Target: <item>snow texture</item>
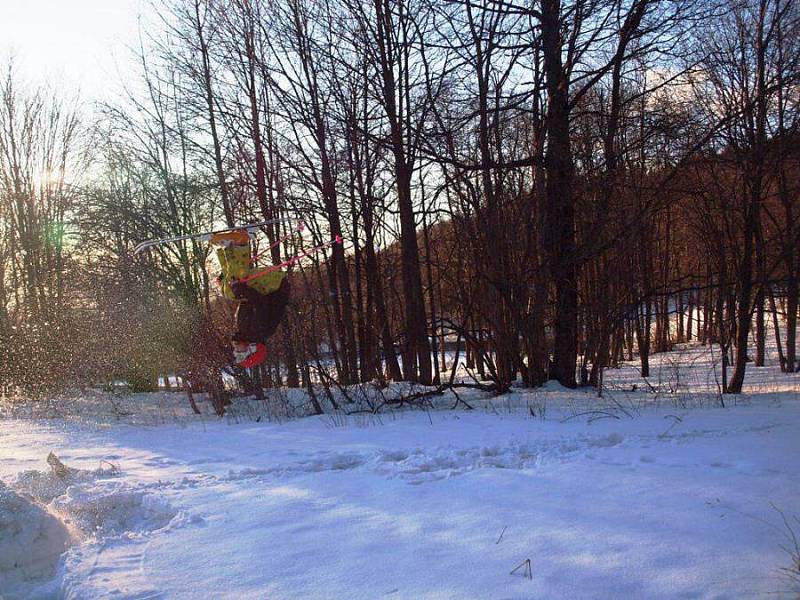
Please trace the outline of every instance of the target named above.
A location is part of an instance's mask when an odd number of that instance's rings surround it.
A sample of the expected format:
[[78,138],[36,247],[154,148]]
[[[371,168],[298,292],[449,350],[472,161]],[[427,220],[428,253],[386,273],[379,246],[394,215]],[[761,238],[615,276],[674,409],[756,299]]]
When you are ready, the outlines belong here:
[[90,547],[98,542],[106,543],[115,538],[134,540],[150,532],[179,526],[186,522],[185,514],[178,515],[166,500],[122,481],[110,480],[118,475],[118,468],[111,465],[91,470],[68,468],[60,474],[55,468],[49,471],[25,470],[12,479],[13,489],[0,481],[0,598],[17,598],[58,596],[53,587],[63,553],[75,542]]
[[[4,598],[193,598],[348,599],[715,598],[798,598],[800,590],[782,569],[792,566],[790,534],[782,518],[800,515],[800,401],[796,376],[778,374],[774,368],[752,369],[749,392],[721,409],[702,349],[688,348],[654,359],[654,377],[645,384],[629,368],[606,372],[609,388],[604,396],[552,386],[534,391],[518,389],[495,399],[476,391],[460,395],[477,410],[402,411],[371,418],[327,416],[272,423],[185,420],[158,426],[122,423],[111,427],[69,421],[5,419],[0,437],[0,595]],[[52,449],[70,470],[60,478],[44,461]],[[669,364],[670,359],[691,365],[682,372]]]
[[71,539],[70,533],[62,521],[27,496],[18,493],[0,482],[0,581],[6,587],[27,588],[32,581],[51,578],[55,575],[60,556],[69,546]]

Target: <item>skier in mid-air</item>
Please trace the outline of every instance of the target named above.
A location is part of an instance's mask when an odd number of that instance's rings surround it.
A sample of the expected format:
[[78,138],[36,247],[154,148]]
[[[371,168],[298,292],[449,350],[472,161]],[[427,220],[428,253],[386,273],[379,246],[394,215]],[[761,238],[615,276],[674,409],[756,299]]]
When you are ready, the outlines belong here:
[[231,339],[235,363],[242,368],[256,367],[265,361],[267,354],[266,342],[273,335],[284,316],[289,298],[289,282],[286,272],[278,269],[265,272],[254,272],[250,248],[250,234],[245,230],[235,230],[217,234],[210,238],[210,244],[217,246],[217,255],[222,271],[217,280],[225,296],[236,302],[236,327]]
[[[288,221],[284,218],[278,218],[227,229],[207,232],[186,234],[173,237],[146,240],[138,244],[133,250],[135,255],[161,245],[187,240],[205,240],[217,247],[217,255],[222,271],[216,280],[225,296],[237,303],[236,314],[236,328],[231,340],[235,364],[243,368],[256,367],[265,361],[267,354],[266,342],[275,332],[285,314],[289,298],[289,282],[284,269],[324,249],[345,242],[339,233],[333,239],[301,252],[278,264],[261,269],[255,266],[258,256],[251,256],[250,242],[254,237],[254,231],[263,226]],[[269,245],[268,251],[287,241],[295,234],[304,231],[305,224],[301,221],[285,236]]]

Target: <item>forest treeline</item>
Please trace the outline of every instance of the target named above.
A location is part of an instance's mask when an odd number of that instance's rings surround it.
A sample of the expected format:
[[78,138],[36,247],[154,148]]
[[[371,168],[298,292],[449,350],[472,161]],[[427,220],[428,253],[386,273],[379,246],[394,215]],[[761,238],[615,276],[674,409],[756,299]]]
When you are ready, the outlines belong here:
[[21,80],[10,62],[0,84],[0,384],[4,394],[122,381],[145,390],[166,374],[179,374],[197,389],[217,389],[227,357],[230,309],[213,286],[216,266],[206,244],[189,240],[133,255],[137,242],[284,216],[290,220],[262,230],[261,251],[302,219],[308,230],[274,247],[264,258],[275,263],[340,232],[346,240],[292,268],[292,306],[272,344],[262,380],[296,387],[327,376],[342,384],[376,380],[439,381],[455,350],[500,392],[516,380],[533,387],[553,378],[565,386],[600,385],[604,368],[637,358],[646,377],[651,354],[692,339],[721,345],[724,392],[740,393],[748,363],[764,364],[767,333],[775,336],[783,371],[796,371],[800,216],[800,5],[790,0],[535,0],[164,0],[143,28],[135,72],[125,73],[125,97],[93,109],[56,91]]

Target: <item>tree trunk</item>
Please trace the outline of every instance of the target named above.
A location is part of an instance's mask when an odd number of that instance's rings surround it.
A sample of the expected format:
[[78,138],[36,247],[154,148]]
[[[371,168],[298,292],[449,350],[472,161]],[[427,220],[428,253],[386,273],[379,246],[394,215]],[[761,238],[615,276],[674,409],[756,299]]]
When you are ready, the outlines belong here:
[[214,156],[214,162],[218,185],[226,223],[228,227],[233,227],[235,223],[234,213],[229,198],[228,189],[223,166],[221,143],[218,132],[209,52],[208,45],[203,32],[204,26],[200,13],[200,0],[194,0],[195,31],[198,37],[202,62],[203,89],[205,97]]
[[743,256],[738,269],[738,312],[736,338],[737,344],[734,371],[728,389],[728,393],[741,393],[746,367],[748,338],[752,319],[751,308],[753,281],[753,258],[754,244],[758,244],[759,228],[764,170],[766,131],[766,99],[765,76],[766,47],[763,28],[766,15],[766,0],[760,0],[760,11],[755,34],[756,72],[755,107],[753,139],[753,146],[751,150],[751,169],[746,169],[748,195],[744,209]]
[[786,370],[786,358],[783,351],[779,325],[778,310],[773,292],[770,285],[768,292],[770,303],[771,312],[773,317],[773,324],[774,332],[779,359],[780,369],[785,372]]
[[547,116],[547,144],[545,154],[546,186],[546,200],[544,210],[544,228],[549,270],[555,288],[554,347],[551,376],[567,387],[576,388],[578,292],[577,280],[574,214],[574,168],[570,137],[569,86],[568,75],[562,63],[561,6],[560,0],[541,0],[541,32],[548,103]]

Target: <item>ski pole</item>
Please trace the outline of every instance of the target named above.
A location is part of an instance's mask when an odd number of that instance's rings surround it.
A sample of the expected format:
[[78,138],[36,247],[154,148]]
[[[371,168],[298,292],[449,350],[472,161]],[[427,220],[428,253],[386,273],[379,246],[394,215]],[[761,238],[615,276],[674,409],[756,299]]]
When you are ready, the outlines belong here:
[[290,233],[286,235],[272,243],[264,250],[256,255],[253,256],[252,261],[255,262],[265,254],[274,248],[288,240],[296,233],[304,231],[305,227],[304,222],[300,221]]
[[245,283],[274,271],[287,267],[298,262],[304,258],[334,244],[343,244],[343,240],[342,236],[337,234],[333,240],[312,248],[305,252],[297,255],[279,264],[267,268],[240,279],[238,281]]

